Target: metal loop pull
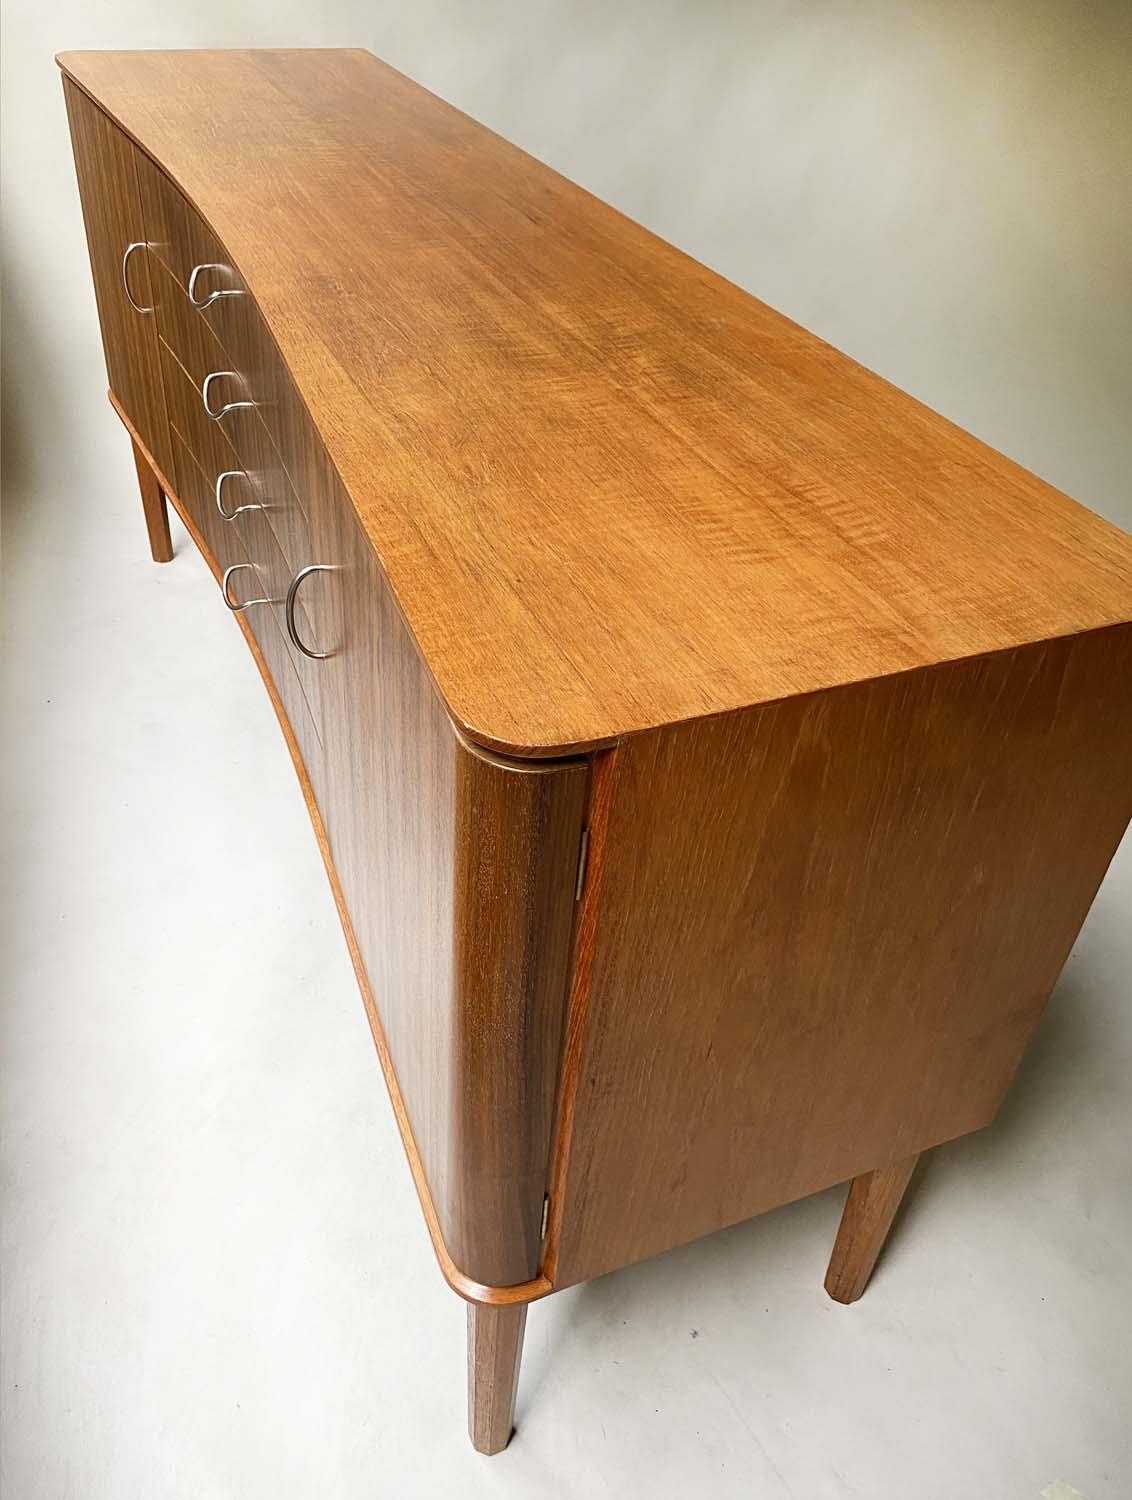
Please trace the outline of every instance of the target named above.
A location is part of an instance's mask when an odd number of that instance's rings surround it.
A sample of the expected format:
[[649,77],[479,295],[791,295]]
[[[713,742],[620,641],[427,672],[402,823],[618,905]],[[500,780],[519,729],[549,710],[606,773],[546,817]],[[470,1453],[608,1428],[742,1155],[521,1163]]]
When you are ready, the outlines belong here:
[[287,592],[285,604],[285,621],[288,634],[292,642],[299,651],[309,658],[316,660],[328,659],[334,655],[334,651],[317,652],[307,647],[297,633],[295,614],[298,589],[304,579],[314,573],[337,571],[333,565],[311,564],[302,568],[294,575]]
[[235,409],[255,407],[256,402],[249,400],[241,400],[228,402],[221,406],[218,410],[214,410],[209,403],[209,387],[215,379],[227,377],[239,380],[237,372],[228,370],[212,372],[205,376],[200,390],[205,411],[212,420],[218,420],[228,412]]
[[190,275],[187,288],[189,300],[196,309],[202,310],[219,298],[242,295],[242,288],[218,289],[208,294],[202,299],[198,299],[196,292],[196,281],[201,273],[210,270],[226,272],[231,275],[231,268],[220,263],[202,263],[194,266]]
[[259,503],[245,504],[238,505],[230,511],[225,509],[222,497],[223,484],[226,479],[236,477],[248,479],[247,472],[242,470],[238,471],[227,470],[220,473],[215,481],[215,503],[221,517],[227,521],[233,520],[241,513],[264,509],[263,505]]
[[138,241],[128,244],[123,254],[121,262],[121,279],[126,298],[135,312],[146,316],[153,312],[153,308],[140,305],[134,299],[130,290],[128,279],[128,265],[130,257],[134,251],[148,248],[148,243],[144,241]]
[[250,568],[255,571],[254,564],[244,562],[231,565],[224,572],[221,585],[223,599],[228,609],[234,612],[240,612],[258,604],[274,604],[279,602],[265,597],[255,598],[240,602],[233,600],[229,590],[229,581],[233,574],[241,570]]

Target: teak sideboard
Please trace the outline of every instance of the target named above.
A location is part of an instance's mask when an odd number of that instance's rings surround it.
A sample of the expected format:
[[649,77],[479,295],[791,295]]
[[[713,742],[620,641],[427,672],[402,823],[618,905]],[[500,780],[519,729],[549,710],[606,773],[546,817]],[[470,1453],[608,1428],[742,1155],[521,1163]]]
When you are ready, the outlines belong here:
[[528,1302],[842,1181],[852,1183],[825,1285],[840,1302],[862,1294],[919,1152],[991,1121],[1132,812],[1132,539],[363,51],[67,52],[60,59],[113,404],[131,437],[153,558],[171,559],[166,500],[196,540],[256,658],[292,753],[329,875],[421,1203],[444,1276],[468,1304],[470,1433],[477,1449],[494,1453],[508,1442]]

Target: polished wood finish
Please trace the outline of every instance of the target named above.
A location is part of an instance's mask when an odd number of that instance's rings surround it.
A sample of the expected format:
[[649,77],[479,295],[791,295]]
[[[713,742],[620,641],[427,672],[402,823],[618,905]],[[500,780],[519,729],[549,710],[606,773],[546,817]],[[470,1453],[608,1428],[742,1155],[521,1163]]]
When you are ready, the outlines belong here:
[[634,738],[616,750],[584,1034],[576,1055],[577,1093],[556,1210],[562,1225],[547,1272],[558,1287],[585,1279],[979,1128],[992,1119],[1132,811],[1132,694],[1112,690],[1132,677],[1132,625],[851,687]]
[[1132,554],[1123,534],[832,348],[361,51],[174,52],[62,54],[61,63],[179,184],[240,271],[319,430],[453,717],[480,743],[519,754],[562,754],[652,727],[1114,623],[1129,616]]
[[[992,1118],[1132,808],[1132,542],[1104,523],[363,53],[65,54],[68,101],[114,405],[131,435],[155,558],[168,495],[218,579],[226,567],[239,623],[274,703],[310,810],[422,1207],[443,1275],[469,1303],[469,1420],[475,1446],[493,1453],[509,1438],[526,1302],[822,1187],[854,1178],[827,1285],[836,1297],[864,1289],[915,1154]],[[212,370],[248,405],[211,419],[200,386]],[[152,312],[131,311],[118,272],[123,245],[137,238],[130,288]],[[232,292],[198,310],[187,293],[195,265],[198,289]]]
[[172,560],[173,552],[165,496],[153,470],[136,442],[131,442],[132,450],[141,496],[152,558],[156,562],[164,563]]
[[858,1300],[865,1290],[885,1243],[919,1157],[915,1154],[884,1168],[857,1176],[851,1183],[824,1284],[827,1292],[835,1300],[847,1304]]
[[[171,470],[171,453],[158,364],[156,326],[152,312],[140,313],[131,307],[123,292],[122,258],[128,244],[145,241],[134,163],[137,154],[129,142],[79,88],[64,77],[64,92],[109,380],[130,414],[146,445],[167,473]],[[131,254],[127,270],[133,299],[142,308],[152,307],[149,254],[144,248]],[[151,513],[143,492],[147,523],[153,547]]]
[[523,1304],[507,1307],[485,1307],[470,1302],[467,1307],[468,1367],[468,1417],[469,1435],[476,1451],[490,1455],[502,1451],[509,1443],[513,1429],[515,1404],[527,1310]]

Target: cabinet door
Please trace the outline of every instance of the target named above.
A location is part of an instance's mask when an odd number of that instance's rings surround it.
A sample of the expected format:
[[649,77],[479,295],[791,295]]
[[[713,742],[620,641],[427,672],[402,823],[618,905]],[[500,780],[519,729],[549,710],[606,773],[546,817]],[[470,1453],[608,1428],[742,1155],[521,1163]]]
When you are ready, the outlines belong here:
[[[110,385],[141,438],[168,477],[171,469],[171,451],[158,361],[157,338],[150,286],[150,276],[135,165],[136,148],[87,96],[65,78],[64,90]],[[131,243],[142,246],[125,257]]]

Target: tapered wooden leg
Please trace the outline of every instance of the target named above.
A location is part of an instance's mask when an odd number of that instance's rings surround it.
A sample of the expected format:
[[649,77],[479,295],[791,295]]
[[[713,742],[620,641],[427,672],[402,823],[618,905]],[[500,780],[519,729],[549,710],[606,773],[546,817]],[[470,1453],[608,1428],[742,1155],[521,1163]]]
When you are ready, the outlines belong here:
[[173,559],[173,552],[165,497],[154,473],[137,444],[132,441],[132,447],[152,556],[155,562],[167,562]]
[[506,1448],[511,1436],[527,1309],[526,1303],[498,1307],[467,1303],[468,1354],[468,1410],[469,1432],[474,1449],[485,1454],[494,1454]]
[[869,1172],[853,1179],[846,1202],[824,1284],[827,1292],[833,1299],[843,1303],[855,1302],[864,1292],[884,1244],[918,1158],[918,1153],[886,1168]]

